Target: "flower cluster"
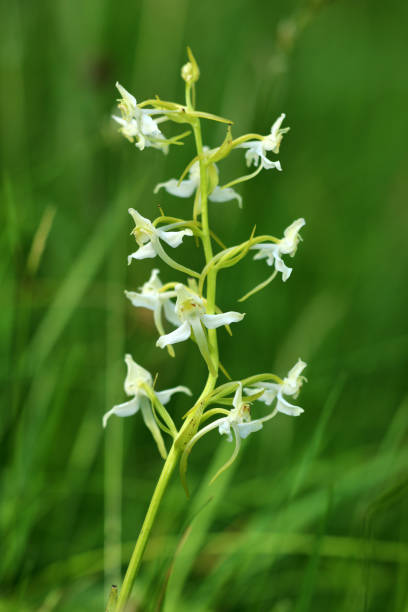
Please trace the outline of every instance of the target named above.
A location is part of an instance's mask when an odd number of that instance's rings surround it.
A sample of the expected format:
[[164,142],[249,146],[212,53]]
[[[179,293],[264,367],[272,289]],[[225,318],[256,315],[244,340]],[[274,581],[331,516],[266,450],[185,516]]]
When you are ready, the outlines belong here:
[[[271,153],[277,155],[288,127],[281,128],[285,117],[283,113],[275,120],[269,134],[246,134],[233,139],[229,120],[195,109],[195,84],[199,77],[199,69],[189,49],[189,62],[181,69],[186,89],[185,104],[164,101],[157,97],[138,104],[135,97],[118,83],[120,116],[114,116],[121,133],[140,150],[155,148],[167,153],[171,144],[180,144],[186,133],[168,139],[158,126],[164,122],[187,123],[194,136],[197,151],[179,179],[173,178],[157,184],[153,192],[167,197],[166,193],[183,199],[194,198],[192,214],[184,219],[164,215],[152,221],[133,208],[128,209],[135,225],[131,231],[138,248],[128,256],[128,263],[157,257],[171,268],[183,274],[183,279],[162,283],[158,267],[153,269],[149,279],[136,291],[124,291],[133,307],[151,310],[157,332],[156,346],[174,356],[174,345],[192,339],[209,370],[204,390],[185,416],[184,424],[178,429],[166,407],[175,393],[180,392],[191,396],[190,389],[181,385],[162,391],[157,391],[151,374],[136,363],[129,354],[124,358],[128,368],[124,389],[130,400],[111,408],[102,418],[105,427],[111,415],[122,417],[130,416],[140,411],[145,423],[151,432],[163,457],[167,455],[162,431],[173,437],[173,448],[180,460],[180,471],[184,485],[188,457],[196,442],[214,429],[236,445],[229,461],[217,472],[216,477],[229,466],[238,454],[242,439],[262,429],[265,423],[280,413],[298,417],[304,410],[286,398],[297,398],[305,378],[302,373],[307,364],[300,358],[283,379],[272,373],[258,374],[217,385],[219,371],[226,372],[220,363],[217,334],[218,328],[241,322],[246,314],[233,310],[221,311],[216,302],[216,285],[219,272],[236,264],[252,251],[256,260],[264,259],[273,270],[272,276],[244,296],[242,300],[262,289],[279,273],[286,282],[294,271],[284,260],[285,255],[294,258],[301,238],[299,233],[306,223],[303,218],[297,219],[286,228],[281,239],[268,234],[255,235],[255,230],[246,241],[226,248],[210,228],[208,202],[226,204],[234,200],[242,207],[242,196],[231,187],[257,175],[261,170],[282,169],[280,162],[269,157]],[[196,243],[202,243],[205,260],[201,271],[194,270],[169,255],[168,248],[177,249],[186,237],[194,237]],[[245,152],[243,160],[248,167],[254,166],[256,171],[219,186],[220,164],[233,150]],[[227,133],[224,142],[212,148],[202,146],[201,123],[203,119],[227,124]],[[270,409],[262,415],[262,404]],[[257,412],[254,419],[250,412]]]

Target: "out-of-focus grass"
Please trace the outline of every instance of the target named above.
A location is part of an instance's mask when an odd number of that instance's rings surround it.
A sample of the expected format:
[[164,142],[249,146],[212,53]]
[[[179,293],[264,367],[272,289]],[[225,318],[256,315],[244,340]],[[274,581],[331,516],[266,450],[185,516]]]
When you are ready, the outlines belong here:
[[[165,158],[155,151],[138,152],[118,137],[111,118],[117,78],[141,99],[155,94],[182,99],[183,91],[179,73],[187,43],[192,46],[200,64],[199,107],[234,119],[234,132],[265,131],[283,110],[291,129],[280,150],[283,173],[264,172],[253,182],[239,187],[246,205],[241,212],[234,204],[212,205],[211,214],[216,231],[229,244],[245,239],[253,225],[279,235],[292,220],[302,215],[308,220],[289,283],[278,281],[244,305],[248,316],[230,338],[222,334],[222,361],[235,378],[271,368],[283,375],[300,355],[310,363],[300,401],[306,412],[300,419],[281,418],[246,442],[234,467],[210,488],[206,482],[231,449],[214,433],[195,447],[188,470],[193,496],[188,502],[176,477],[167,494],[134,593],[135,609],[152,611],[264,610],[302,612],[310,610],[407,610],[408,571],[407,494],[407,365],[406,286],[407,164],[405,119],[408,91],[405,70],[407,8],[396,2],[244,2],[143,1],[136,3],[46,1],[37,6],[20,1],[1,5],[1,232],[0,237],[2,384],[0,507],[0,611],[102,610],[109,586],[127,562],[161,464],[137,416],[101,428],[101,414],[123,397],[124,351],[160,376],[158,385],[188,384],[197,394],[204,371],[194,347],[179,345],[175,361],[154,346],[155,332],[149,313],[134,310],[123,299],[123,288],[134,289],[149,275],[149,262],[126,267],[126,255],[132,246],[127,208],[132,205],[153,218],[160,203],[168,213],[184,215],[189,202],[151,193],[156,182],[177,175],[191,157],[191,141]],[[237,310],[236,298],[265,277],[265,266],[249,259],[221,276],[219,304]],[[223,182],[243,172],[243,157],[238,152],[221,169]],[[224,136],[222,127],[205,126],[206,142],[215,146]],[[189,405],[182,399],[171,404],[179,418]],[[162,269],[165,280],[175,276]]]

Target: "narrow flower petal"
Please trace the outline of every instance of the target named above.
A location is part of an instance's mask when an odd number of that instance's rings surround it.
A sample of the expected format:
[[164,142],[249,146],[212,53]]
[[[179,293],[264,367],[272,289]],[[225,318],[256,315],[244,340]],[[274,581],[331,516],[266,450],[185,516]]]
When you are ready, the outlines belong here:
[[237,425],[240,438],[243,439],[247,438],[252,432],[255,432],[260,430],[263,428],[263,424],[260,422],[256,420],[248,422],[240,423]]
[[113,414],[119,417],[125,417],[130,416],[138,412],[140,405],[140,396],[136,396],[129,401],[115,406],[110,410],[103,416],[103,427],[105,428],[108,420]]
[[179,184],[177,179],[171,179],[165,182],[160,183],[154,188],[154,193],[157,193],[162,187],[170,194],[178,197],[185,198],[191,197],[195,191],[197,187],[197,182],[193,180],[189,179],[184,180]]
[[304,411],[301,407],[293,405],[286,401],[283,397],[281,392],[279,392],[278,395],[277,410],[282,413],[286,414],[290,416],[298,416],[304,412]]
[[202,315],[201,319],[205,326],[209,329],[214,329],[225,325],[229,325],[230,323],[237,322],[241,321],[244,317],[246,313],[241,313],[230,311],[225,313],[214,315],[216,314],[208,314]]
[[174,248],[179,246],[182,243],[184,236],[192,236],[193,234],[192,230],[188,229],[183,230],[179,231],[172,232],[174,231],[169,231],[157,230],[158,237],[164,241],[170,246]]
[[153,242],[149,242],[142,246],[136,251],[128,256],[128,265],[130,265],[132,259],[141,260],[147,258],[152,258],[156,257],[157,253],[152,243]]
[[125,290],[125,295],[131,302],[133,306],[146,308],[152,310],[156,309],[157,302],[157,298],[152,295],[147,294],[143,295],[142,293],[134,292]]
[[[265,383],[261,382],[263,383],[258,383],[254,386],[264,389],[264,394],[257,400],[264,403],[268,406],[272,404],[276,397],[280,389],[280,385],[276,383]],[[253,389],[245,388],[245,392],[253,391]]]
[[135,97],[131,94],[118,82],[117,81],[115,85],[122,97],[121,103],[122,102],[121,108],[125,105],[127,110],[130,112],[135,110],[137,106],[137,102]]
[[172,332],[166,335],[161,336],[156,342],[156,346],[163,348],[169,344],[173,344],[184,341],[190,337],[191,333],[191,329],[189,324],[186,320],[182,325]]
[[170,400],[172,395],[175,393],[181,392],[191,396],[192,394],[191,390],[184,386],[180,385],[175,387],[155,393],[160,402],[164,405],[166,405]]
[[235,393],[234,396],[233,401],[232,403],[235,409],[238,410],[242,404],[242,385],[243,384],[239,383]]
[[212,192],[208,197],[210,201],[217,202],[226,202],[231,200],[236,199],[240,208],[242,208],[242,199],[241,195],[237,193],[234,189],[230,188],[221,188],[220,186],[216,186]]
[[282,279],[284,283],[289,278],[291,274],[293,269],[287,266],[279,255],[279,251],[275,251],[275,269],[282,273]]

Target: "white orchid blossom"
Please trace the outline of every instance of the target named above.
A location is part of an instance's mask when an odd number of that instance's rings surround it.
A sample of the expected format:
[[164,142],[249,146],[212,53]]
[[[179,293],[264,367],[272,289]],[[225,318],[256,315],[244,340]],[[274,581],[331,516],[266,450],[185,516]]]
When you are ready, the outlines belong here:
[[153,389],[153,379],[150,373],[135,362],[130,354],[126,354],[125,359],[127,367],[127,374],[124,383],[124,389],[126,394],[132,398],[129,401],[116,405],[103,416],[103,427],[105,428],[109,418],[113,415],[120,417],[125,417],[134,415],[140,410],[145,423],[151,432],[162,456],[166,457],[166,452],[160,430],[153,415],[151,404],[151,396],[156,397],[163,406],[168,403],[174,393],[181,392],[191,396],[191,390],[184,386],[178,386],[158,392]]
[[262,140],[251,140],[241,144],[236,148],[247,148],[245,155],[247,166],[253,165],[258,166],[260,162],[262,168],[269,169],[275,168],[281,171],[282,169],[279,161],[268,160],[267,153],[271,151],[277,154],[282,140],[283,134],[287,132],[291,128],[285,128],[281,129],[281,125],[285,117],[285,113],[282,113],[272,126],[270,134],[262,138]]
[[[188,178],[180,182],[176,179],[171,179],[165,182],[157,184],[153,192],[156,193],[163,187],[169,194],[183,198],[188,198],[195,194],[200,185],[200,168],[198,160],[191,167],[188,174]],[[208,194],[208,199],[213,202],[227,202],[236,199],[240,208],[242,208],[242,197],[233,189],[228,187],[222,188],[218,185]],[[218,175],[218,170],[217,165],[213,164],[213,165]],[[202,206],[198,205],[198,213],[200,210]],[[199,193],[197,197],[201,197]]]
[[177,298],[175,311],[181,323],[179,327],[171,333],[161,336],[157,341],[156,346],[163,348],[168,345],[177,343],[188,339],[193,332],[200,351],[209,366],[210,370],[214,368],[210,355],[207,338],[203,326],[209,329],[214,329],[235,322],[239,322],[244,318],[245,314],[232,311],[219,314],[207,314],[204,302],[202,298],[182,284],[178,284],[175,288]]
[[275,266],[275,270],[282,273],[282,280],[285,281],[289,278],[292,272],[292,268],[288,267],[284,262],[281,256],[287,254],[293,257],[297,250],[298,244],[301,239],[298,232],[307,223],[303,218],[299,218],[292,223],[284,232],[284,237],[277,243],[259,243],[250,248],[259,252],[254,256],[254,260],[265,259],[269,266]]
[[147,147],[153,147],[163,151],[166,155],[168,151],[168,143],[158,127],[157,123],[166,119],[165,117],[154,120],[151,115],[163,114],[161,110],[141,108],[137,105],[136,98],[117,82],[116,86],[122,96],[118,105],[122,116],[120,117],[113,115],[113,119],[121,126],[120,131],[130,142],[136,141],[136,146],[140,151]]
[[144,283],[138,292],[125,291],[125,295],[135,307],[142,307],[153,311],[154,321],[157,329],[160,335],[165,334],[164,330],[162,317],[163,311],[166,319],[175,326],[179,326],[180,322],[175,312],[175,304],[171,301],[176,295],[175,291],[160,291],[162,284],[159,278],[159,270],[154,268],[148,281]]
[[[233,409],[231,409],[228,416],[218,420],[218,430],[221,435],[226,434],[228,441],[232,441],[231,429],[233,430],[236,439],[244,439],[249,436],[251,432],[259,431],[263,426],[261,420],[251,420],[249,403],[242,402],[242,385],[240,382],[233,398]],[[255,393],[251,390],[253,394],[257,394],[257,390]]]
[[[288,402],[283,396],[285,395],[292,396],[296,399],[298,396],[302,385],[306,378],[301,374],[307,365],[305,362],[299,359],[283,380],[282,383],[260,382],[253,385],[256,388],[264,389],[263,395],[258,398],[258,401],[264,402],[267,406],[271,405],[276,397],[277,401],[276,406],[273,414],[279,412],[292,416],[298,416],[304,412],[302,408]],[[253,387],[245,390],[247,392],[253,391]]]
[[176,223],[156,228],[149,219],[145,218],[133,208],[130,208],[128,212],[132,217],[135,223],[135,227],[132,232],[139,247],[136,251],[128,256],[128,264],[130,264],[132,259],[140,260],[147,258],[154,258],[157,254],[167,263],[174,267],[174,262],[167,256],[160,243],[161,239],[173,248],[178,247],[185,236],[193,236],[192,230],[188,229],[177,231],[167,231],[179,225]]

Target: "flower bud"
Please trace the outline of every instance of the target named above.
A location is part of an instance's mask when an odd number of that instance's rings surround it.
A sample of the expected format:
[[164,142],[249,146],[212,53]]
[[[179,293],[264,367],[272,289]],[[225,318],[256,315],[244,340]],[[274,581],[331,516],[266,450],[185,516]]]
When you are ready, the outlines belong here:
[[183,79],[186,83],[190,85],[194,83],[199,80],[200,72],[197,63],[189,47],[187,47],[187,52],[189,60],[181,69],[181,75]]

